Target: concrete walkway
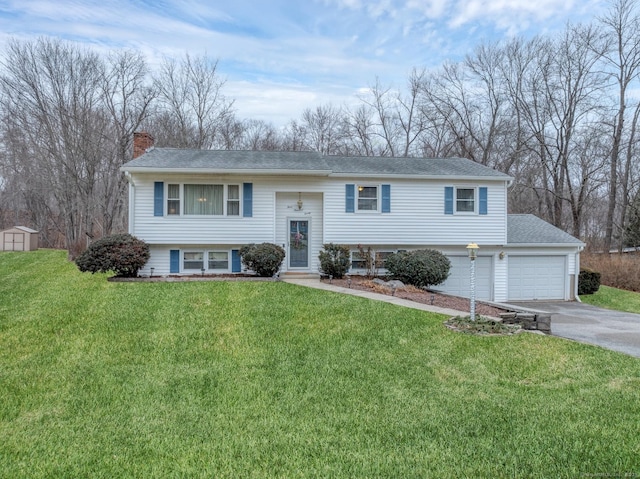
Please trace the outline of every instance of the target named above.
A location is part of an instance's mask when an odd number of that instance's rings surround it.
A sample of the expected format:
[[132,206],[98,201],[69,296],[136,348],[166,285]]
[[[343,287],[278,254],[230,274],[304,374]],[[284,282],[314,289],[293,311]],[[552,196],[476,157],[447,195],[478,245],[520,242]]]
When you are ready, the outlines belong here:
[[362,297],[373,300],[385,302],[405,307],[426,311],[442,314],[452,317],[459,316],[468,316],[469,312],[463,312],[451,309],[434,306],[416,302],[388,295],[337,286],[325,282],[321,282],[318,278],[291,278],[283,277],[281,281],[301,286],[330,291]]

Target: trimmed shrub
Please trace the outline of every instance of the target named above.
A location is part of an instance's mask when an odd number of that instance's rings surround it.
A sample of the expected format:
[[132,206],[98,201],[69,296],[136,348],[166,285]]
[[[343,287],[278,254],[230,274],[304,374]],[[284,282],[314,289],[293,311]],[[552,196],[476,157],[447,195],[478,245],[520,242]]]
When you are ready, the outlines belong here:
[[448,258],[443,254],[437,251],[429,249],[424,249],[405,252],[395,253],[387,258],[385,264],[389,277],[417,287],[424,288],[434,285],[440,284],[448,278],[450,270],[451,264]]
[[80,271],[93,273],[100,272],[115,272],[117,276],[128,277],[136,277],[139,271],[147,262],[150,256],[148,244],[129,234],[117,234],[104,237],[90,244],[91,245],[74,260]]
[[581,268],[579,275],[578,284],[578,295],[585,295],[592,294],[598,291],[601,283],[601,274],[593,270],[585,268]]
[[350,259],[350,249],[346,246],[329,243],[323,245],[323,251],[319,252],[320,269],[324,274],[332,276],[337,279],[341,278],[346,274],[349,269],[351,264]]
[[281,247],[275,244],[269,243],[263,243],[258,245],[254,244],[247,245],[242,247],[239,252],[241,256],[242,263],[248,268],[256,272],[257,276],[266,277],[274,276],[278,271],[285,257],[285,250]]

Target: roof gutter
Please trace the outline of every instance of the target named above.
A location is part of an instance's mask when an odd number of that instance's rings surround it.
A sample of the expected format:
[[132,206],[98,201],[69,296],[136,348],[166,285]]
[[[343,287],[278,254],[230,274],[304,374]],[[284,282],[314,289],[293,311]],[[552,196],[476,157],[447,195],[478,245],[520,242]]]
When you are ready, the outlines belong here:
[[209,174],[230,175],[234,174],[269,175],[294,175],[298,176],[302,175],[311,176],[330,176],[330,170],[307,170],[285,169],[222,169],[200,168],[169,168],[147,167],[128,167],[124,166],[119,169],[127,174],[134,173],[161,173],[198,174],[204,173]]
[[407,174],[384,174],[356,173],[358,172],[344,173],[331,173],[327,176],[339,178],[351,178],[355,177],[372,178],[378,178],[419,179],[429,179],[440,180],[445,179],[457,181],[459,180],[476,181],[494,181],[507,182],[509,184],[514,181],[512,177],[488,176],[463,176],[448,174],[439,175]]
[[581,250],[587,245],[581,241],[577,243],[507,243],[504,247],[521,247],[525,248],[538,247],[552,248],[556,247],[560,247],[564,248],[571,247],[579,248]]

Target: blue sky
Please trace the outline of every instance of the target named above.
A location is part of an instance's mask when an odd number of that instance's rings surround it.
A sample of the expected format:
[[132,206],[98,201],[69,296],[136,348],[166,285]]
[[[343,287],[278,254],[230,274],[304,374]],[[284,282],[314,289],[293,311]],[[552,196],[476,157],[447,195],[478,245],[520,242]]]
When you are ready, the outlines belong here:
[[209,2],[192,0],[0,0],[0,47],[8,38],[31,39],[44,35],[57,37],[89,45],[99,50],[134,48],[144,53],[152,65],[157,65],[163,56],[180,57],[186,52],[195,55],[206,53],[219,61],[219,72],[227,80],[224,93],[235,100],[236,113],[242,118],[257,118],[282,125],[292,118],[299,118],[304,108],[326,103],[351,104],[378,78],[383,85],[402,87],[412,67],[436,67],[446,60],[458,61],[482,41],[492,41],[515,35],[532,36],[561,30],[568,21],[589,21],[608,7],[605,0],[219,0]]

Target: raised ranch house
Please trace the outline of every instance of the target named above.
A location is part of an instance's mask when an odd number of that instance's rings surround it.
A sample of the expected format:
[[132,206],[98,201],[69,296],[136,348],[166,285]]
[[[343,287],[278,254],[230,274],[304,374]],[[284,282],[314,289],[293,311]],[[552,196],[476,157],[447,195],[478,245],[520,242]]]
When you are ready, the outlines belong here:
[[359,245],[374,252],[383,267],[384,256],[392,252],[429,247],[448,255],[452,265],[450,277],[438,289],[461,296],[469,296],[469,262],[466,246],[473,241],[480,246],[476,263],[476,296],[480,299],[499,301],[541,299],[571,300],[576,296],[580,252],[584,243],[532,215],[507,215],[507,191],[514,178],[461,157],[444,159],[326,156],[312,152],[224,151],[153,148],[153,139],[148,133],[137,133],[134,140],[134,159],[121,167],[129,180],[129,232],[151,245],[151,258],[140,274],[168,275],[208,274],[242,272],[238,250],[245,244],[268,242],[279,244],[287,250],[282,272],[319,273],[318,253],[326,242],[348,245],[352,252],[352,274],[364,273],[365,263],[357,250]]

